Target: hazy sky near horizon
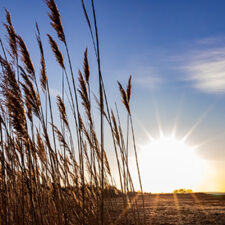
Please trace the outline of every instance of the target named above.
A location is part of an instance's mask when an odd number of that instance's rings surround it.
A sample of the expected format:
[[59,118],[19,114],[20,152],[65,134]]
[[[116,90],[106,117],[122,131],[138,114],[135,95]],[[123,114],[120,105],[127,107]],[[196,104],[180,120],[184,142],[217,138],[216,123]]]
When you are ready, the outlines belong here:
[[[171,136],[176,126],[176,139],[180,140],[185,137],[185,142],[191,146],[198,146],[196,152],[203,161],[207,163],[211,173],[196,190],[211,191],[225,191],[225,57],[225,2],[221,0],[172,0],[168,1],[158,0],[145,0],[141,1],[133,0],[118,0],[110,1],[96,0],[96,7],[99,30],[103,75],[111,104],[120,98],[116,82],[118,79],[125,85],[130,74],[133,75],[132,110],[134,115],[137,141],[140,146],[149,142],[148,134],[157,139],[160,135],[160,128],[165,136]],[[44,46],[50,51],[46,51],[46,58],[50,58],[47,65],[49,72],[49,81],[53,83],[52,92],[60,90],[60,79],[55,78],[60,75],[60,70],[55,62],[47,42],[46,33],[55,34],[50,25],[47,14],[48,10],[43,0],[19,0],[0,0],[0,16],[1,22],[5,21],[4,7],[8,9],[12,15],[12,19],[16,30],[24,39],[30,51],[34,63],[39,64],[39,53],[35,38],[35,21],[38,22],[44,41]],[[81,0],[71,0],[61,1],[56,1],[61,13],[62,21],[71,51],[74,69],[81,68],[84,49],[89,46],[90,66],[93,71],[91,79],[93,86],[97,87],[96,76],[96,66],[89,31],[82,11]],[[0,31],[1,38],[5,41],[5,32],[2,25]]]

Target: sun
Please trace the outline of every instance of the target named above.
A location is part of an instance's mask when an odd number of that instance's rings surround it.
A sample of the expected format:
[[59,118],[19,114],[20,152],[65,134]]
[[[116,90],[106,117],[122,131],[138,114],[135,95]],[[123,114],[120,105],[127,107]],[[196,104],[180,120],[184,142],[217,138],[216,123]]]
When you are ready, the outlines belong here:
[[[156,192],[158,193],[163,192],[171,192],[175,189],[185,188],[187,189],[191,189],[195,191],[200,183],[203,176],[203,165],[201,160],[196,153],[196,149],[188,145],[184,142],[180,141],[173,137],[160,137],[162,138],[152,140],[144,146],[139,146],[140,148],[139,161],[142,178],[143,187],[145,191]],[[134,168],[134,165],[132,161],[132,168]]]

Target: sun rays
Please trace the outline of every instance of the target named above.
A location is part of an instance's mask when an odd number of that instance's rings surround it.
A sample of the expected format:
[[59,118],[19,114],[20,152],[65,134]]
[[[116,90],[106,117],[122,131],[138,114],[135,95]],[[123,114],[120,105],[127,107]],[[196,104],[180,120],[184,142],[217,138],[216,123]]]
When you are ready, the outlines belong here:
[[[199,127],[207,118],[208,115],[213,109],[218,102],[218,99],[209,105],[190,127],[181,137],[177,138],[176,134],[179,134],[179,123],[182,113],[182,109],[184,98],[183,94],[180,99],[176,116],[170,136],[165,134],[160,115],[160,111],[157,106],[156,102],[153,99],[155,115],[158,131],[158,135],[153,135],[153,131],[149,132],[145,126],[139,121],[138,122],[148,139],[144,144],[139,144],[140,158],[140,162],[144,186],[145,191],[158,192],[170,192],[178,188],[188,188],[198,190],[205,177],[207,169],[205,161],[200,158],[198,151],[202,146],[222,136],[224,133],[214,135],[209,138],[198,143],[191,143],[191,139],[195,132]],[[156,187],[155,183],[158,183],[158,188]],[[131,168],[132,166],[132,158],[131,160]],[[175,185],[170,185],[172,183]]]
[[146,191],[159,192],[171,192],[175,189],[182,187],[193,189],[193,187],[196,187],[201,179],[202,173],[202,163],[192,147],[188,145],[184,142],[180,141],[175,138],[162,136],[161,138],[155,139],[147,144],[140,147],[139,159],[142,175],[144,187]]

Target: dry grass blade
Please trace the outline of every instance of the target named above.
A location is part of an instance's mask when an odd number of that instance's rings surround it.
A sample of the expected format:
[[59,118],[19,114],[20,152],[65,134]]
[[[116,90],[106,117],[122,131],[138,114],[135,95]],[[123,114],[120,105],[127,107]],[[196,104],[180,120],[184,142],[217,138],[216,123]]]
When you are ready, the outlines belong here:
[[37,131],[37,152],[39,156],[39,158],[43,161],[41,162],[45,162],[47,158],[46,153],[45,146],[41,137],[40,133]]
[[60,117],[63,121],[69,130],[69,123],[67,118],[66,109],[63,101],[60,96],[57,96],[57,103],[60,114]]
[[36,24],[37,33],[36,38],[39,46],[41,57],[41,61],[40,59],[41,67],[41,75],[40,80],[41,86],[43,91],[46,91],[47,85],[47,81],[46,66],[45,62],[44,53],[43,46],[41,40],[39,28],[37,22]]
[[55,42],[51,36],[52,35],[47,34],[48,38],[49,38],[49,42],[52,50],[55,56],[57,61],[62,68],[65,69],[64,63],[63,61],[63,57],[61,52],[58,47],[57,43]]
[[5,27],[7,31],[8,35],[8,40],[12,55],[14,59],[17,58],[18,54],[17,49],[17,42],[16,33],[12,24],[11,17],[11,16],[8,10],[6,9],[5,8],[6,15],[6,19],[8,24],[3,24]]
[[84,124],[82,119],[82,115],[81,117],[80,113],[78,113],[78,119],[80,130],[83,130],[84,128]]
[[117,124],[113,111],[114,110],[111,110],[111,114],[113,125],[114,134],[117,141],[117,143],[120,147],[120,136]]
[[[96,97],[98,96],[94,95],[95,102],[97,103],[99,111],[101,111],[101,107],[100,100]],[[109,119],[105,111],[102,111],[103,114],[109,123],[110,119],[110,117]]]
[[62,147],[66,149],[70,150],[70,149],[66,141],[64,136],[57,127],[53,124],[51,124],[53,127],[57,135],[59,141]]
[[92,40],[96,56],[97,58],[97,51],[94,37],[92,28],[88,14],[84,3],[84,0],[80,1],[82,2],[82,6],[83,10],[87,23],[88,24],[91,35]]
[[51,24],[53,28],[54,28],[57,33],[59,39],[63,42],[65,41],[65,37],[62,24],[61,21],[60,13],[59,13],[58,9],[54,0],[46,0],[46,3],[49,9],[50,9],[50,13],[48,14],[50,19],[51,19]]
[[18,135],[22,137],[26,134],[26,121],[25,112],[23,104],[22,96],[18,83],[16,79],[15,74],[11,66],[7,61],[0,57],[0,63],[2,64],[4,68],[4,72],[2,75],[1,91],[4,97],[5,97],[5,101],[4,103],[6,106],[8,110],[9,116],[13,125],[14,128]]
[[130,102],[131,94],[131,82],[132,76],[130,75],[127,86],[127,96],[128,104]]
[[29,53],[25,44],[22,38],[18,35],[17,34],[17,38],[19,46],[20,46],[21,60],[24,64],[24,66],[27,72],[31,75],[34,80],[35,78],[35,72],[32,61],[30,57]]
[[129,103],[127,95],[120,82],[119,81],[117,82],[118,84],[122,99],[122,101],[128,112],[130,115],[130,110]]
[[19,67],[21,71],[21,75],[25,83],[23,84],[22,82],[21,84],[23,88],[23,90],[25,94],[25,100],[27,104],[28,111],[29,113],[29,106],[31,106],[33,112],[40,120],[40,112],[41,104],[39,96],[34,87],[32,82],[31,82],[29,78],[25,72],[22,68],[23,67]]
[[84,108],[90,122],[91,124],[92,122],[91,111],[90,107],[90,103],[87,90],[86,84],[84,80],[83,76],[80,70],[78,71],[79,79],[78,77],[79,81],[79,85],[80,83],[79,87],[80,87],[78,91],[79,91],[82,101],[82,104]]
[[6,15],[6,19],[9,25],[12,26],[12,23],[11,16],[8,10],[6,9],[5,8]]
[[87,53],[88,49],[86,48],[84,55],[83,67],[85,79],[87,84],[88,82],[89,84],[90,73],[88,60]]

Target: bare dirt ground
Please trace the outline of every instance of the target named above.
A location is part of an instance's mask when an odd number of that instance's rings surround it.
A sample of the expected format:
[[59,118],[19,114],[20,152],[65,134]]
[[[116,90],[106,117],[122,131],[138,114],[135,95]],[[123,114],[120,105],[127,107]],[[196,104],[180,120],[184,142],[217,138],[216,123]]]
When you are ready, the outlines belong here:
[[[157,194],[145,195],[145,209],[147,224],[157,225],[161,224],[165,225],[174,224],[187,224],[192,225],[196,224],[203,225],[213,224],[218,225],[225,225],[225,195],[217,195],[201,193],[190,193],[188,194]],[[139,196],[138,202],[141,206],[141,198]],[[121,222],[120,222],[120,224],[126,224]]]
[[225,195],[221,195],[203,194],[191,193],[193,194],[163,194],[147,196],[145,197],[146,201],[146,212],[148,221],[152,224],[200,224],[204,225],[211,224],[221,225],[225,225]]

